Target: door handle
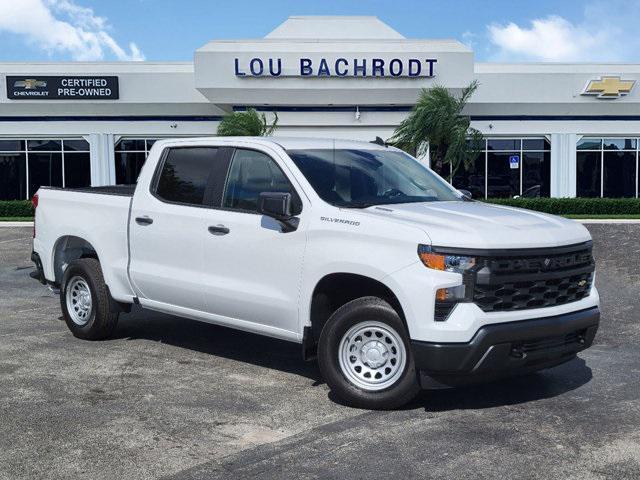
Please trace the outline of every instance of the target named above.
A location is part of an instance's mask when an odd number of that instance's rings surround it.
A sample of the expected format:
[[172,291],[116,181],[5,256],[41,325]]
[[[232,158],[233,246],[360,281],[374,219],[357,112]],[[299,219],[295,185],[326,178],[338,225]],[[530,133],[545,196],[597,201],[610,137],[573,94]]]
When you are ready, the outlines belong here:
[[209,232],[214,235],[219,236],[228,234],[231,230],[223,225],[218,225],[216,226],[209,226],[208,229]]
[[135,220],[139,225],[149,225],[153,223],[153,219],[147,216],[142,216],[144,217],[136,217]]

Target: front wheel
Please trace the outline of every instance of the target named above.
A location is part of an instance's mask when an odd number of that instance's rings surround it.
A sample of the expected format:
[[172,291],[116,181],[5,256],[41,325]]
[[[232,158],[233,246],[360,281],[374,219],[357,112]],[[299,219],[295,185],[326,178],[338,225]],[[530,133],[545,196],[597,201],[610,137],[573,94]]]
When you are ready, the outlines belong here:
[[318,348],[318,356],[320,369],[327,383],[334,393],[351,406],[374,409],[390,409],[399,407],[414,398],[419,389],[417,376],[405,326],[395,310],[386,302],[376,297],[364,297],[352,301],[339,308],[329,319],[322,331]]

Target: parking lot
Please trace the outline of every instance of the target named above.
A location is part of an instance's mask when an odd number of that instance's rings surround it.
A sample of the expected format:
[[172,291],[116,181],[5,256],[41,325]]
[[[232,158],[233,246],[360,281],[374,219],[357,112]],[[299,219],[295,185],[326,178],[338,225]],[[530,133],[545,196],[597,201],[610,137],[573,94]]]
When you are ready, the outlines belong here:
[[598,286],[602,301],[602,323],[594,346],[569,363],[538,374],[481,386],[424,392],[405,409],[393,412],[363,411],[342,406],[331,397],[314,363],[303,363],[298,345],[150,312],[137,311],[121,316],[116,338],[98,343],[74,339],[61,319],[58,297],[29,277],[31,228],[0,228],[0,479],[67,478],[113,479],[314,478],[487,478],[640,479],[640,224],[589,224],[594,239]]

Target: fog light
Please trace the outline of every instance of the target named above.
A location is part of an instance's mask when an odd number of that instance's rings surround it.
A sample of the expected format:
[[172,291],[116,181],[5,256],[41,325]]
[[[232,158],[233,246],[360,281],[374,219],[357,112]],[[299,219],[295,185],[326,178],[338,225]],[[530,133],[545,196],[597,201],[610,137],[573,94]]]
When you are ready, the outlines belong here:
[[436,292],[436,301],[460,301],[465,300],[465,285],[460,285],[458,286],[438,289]]

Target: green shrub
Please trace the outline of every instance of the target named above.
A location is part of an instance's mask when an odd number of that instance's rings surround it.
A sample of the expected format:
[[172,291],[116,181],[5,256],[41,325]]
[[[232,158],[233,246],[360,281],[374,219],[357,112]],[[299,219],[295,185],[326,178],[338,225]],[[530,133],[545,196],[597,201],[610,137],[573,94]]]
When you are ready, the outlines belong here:
[[640,199],[634,198],[520,198],[516,199],[511,198],[507,199],[488,199],[487,202],[501,205],[505,205],[528,209],[547,213],[563,215],[635,215],[640,214]]
[[[640,199],[632,198],[520,198],[516,199],[510,198],[484,200],[489,203],[512,206],[548,213],[562,215],[640,215]],[[32,217],[34,213],[31,202],[27,200],[14,200],[12,201],[0,201],[0,217]]]
[[35,214],[30,200],[12,200],[10,201],[0,201],[0,217],[31,217]]

